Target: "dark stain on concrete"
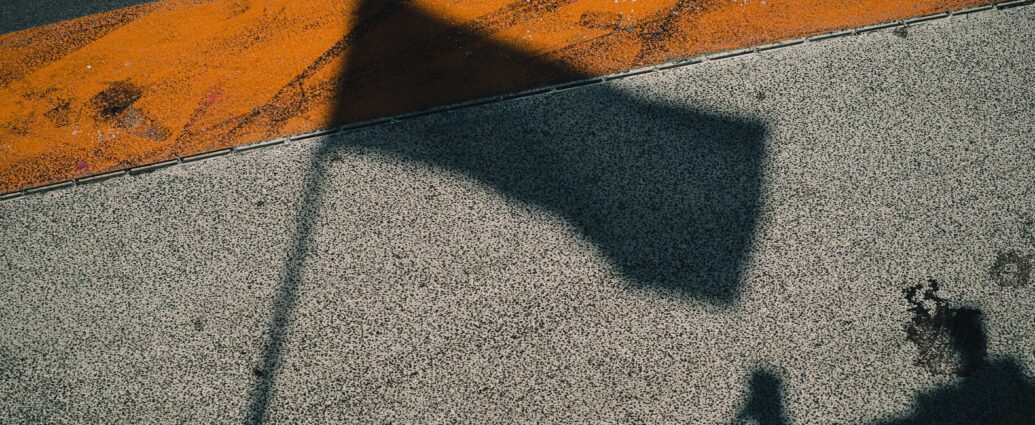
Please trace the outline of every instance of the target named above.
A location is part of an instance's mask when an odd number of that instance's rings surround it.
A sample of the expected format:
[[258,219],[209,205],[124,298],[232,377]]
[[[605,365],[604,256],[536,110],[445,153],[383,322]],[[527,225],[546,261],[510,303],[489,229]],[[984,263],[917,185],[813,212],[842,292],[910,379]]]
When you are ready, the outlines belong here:
[[52,87],[46,89],[40,90],[31,90],[24,93],[22,97],[28,100],[42,100],[47,98],[58,90]]
[[1033,259],[1032,256],[1025,256],[1015,251],[1001,252],[992,267],[991,272],[991,276],[999,285],[1007,287],[1018,287],[1027,285],[1030,280]]
[[171,137],[171,131],[146,112],[133,106],[143,95],[143,88],[128,81],[117,81],[110,84],[107,88],[90,98],[87,102],[87,108],[96,120],[124,130],[135,136],[156,141],[163,141]]
[[27,136],[30,127],[35,120],[35,113],[31,113],[26,117],[9,122],[2,125],[2,129],[16,136]]
[[170,136],[170,131],[159,123],[158,121],[145,112],[135,108],[130,108],[121,113],[121,118],[116,124],[117,127],[127,130],[130,133],[140,137],[158,141],[167,140]]
[[142,95],[142,89],[128,81],[118,81],[110,84],[107,88],[91,98],[88,103],[89,107],[99,119],[110,121],[115,119],[134,104]]
[[965,307],[957,308],[951,307],[947,301],[938,296],[939,284],[934,278],[907,288],[903,290],[906,300],[912,306],[908,310],[915,315],[906,327],[907,339],[915,344],[919,352],[915,363],[934,374],[947,375],[969,376],[984,362],[987,349],[987,340],[981,320],[980,310]]
[[61,99],[56,106],[43,115],[51,122],[53,126],[58,128],[66,126],[70,123],[69,114],[71,110],[70,101]]
[[597,12],[589,11],[591,12],[585,12],[580,16],[579,23],[583,27],[592,29],[610,31],[615,31],[622,27],[624,20],[622,14],[607,11]]

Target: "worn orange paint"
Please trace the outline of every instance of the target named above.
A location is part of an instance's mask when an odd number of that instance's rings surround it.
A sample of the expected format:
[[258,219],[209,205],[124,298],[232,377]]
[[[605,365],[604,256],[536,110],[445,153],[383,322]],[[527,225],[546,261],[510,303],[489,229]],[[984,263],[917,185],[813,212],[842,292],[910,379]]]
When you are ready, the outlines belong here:
[[0,193],[336,125],[346,122],[409,111],[590,75],[600,75],[683,57],[990,3],[986,0],[605,0],[488,0],[476,2],[453,0],[372,1],[343,3],[320,0],[175,0],[109,12],[0,36]]

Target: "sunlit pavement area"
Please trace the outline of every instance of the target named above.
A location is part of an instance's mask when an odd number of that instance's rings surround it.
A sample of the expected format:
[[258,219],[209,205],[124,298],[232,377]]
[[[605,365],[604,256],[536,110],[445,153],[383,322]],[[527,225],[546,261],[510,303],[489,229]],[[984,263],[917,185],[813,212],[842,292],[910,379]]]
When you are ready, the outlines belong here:
[[1029,424],[1035,422],[1035,290],[1031,282],[1035,242],[1035,6],[1019,6],[818,41],[372,126],[0,201],[0,423],[460,423]]

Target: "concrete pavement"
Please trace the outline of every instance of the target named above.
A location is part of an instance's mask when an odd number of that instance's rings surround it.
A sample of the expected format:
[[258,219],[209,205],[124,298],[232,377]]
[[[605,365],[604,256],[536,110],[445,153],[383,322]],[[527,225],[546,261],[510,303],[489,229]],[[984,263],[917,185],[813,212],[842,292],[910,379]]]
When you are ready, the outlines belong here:
[[37,26],[49,24],[88,15],[100,13],[150,2],[155,0],[6,0],[0,8],[0,34],[21,30]]
[[1030,423],[1035,414],[1035,298],[1029,270],[1035,254],[1035,55],[1035,7],[1023,6],[693,65],[545,95],[470,108],[0,202],[0,421],[7,423],[474,422],[851,423]]

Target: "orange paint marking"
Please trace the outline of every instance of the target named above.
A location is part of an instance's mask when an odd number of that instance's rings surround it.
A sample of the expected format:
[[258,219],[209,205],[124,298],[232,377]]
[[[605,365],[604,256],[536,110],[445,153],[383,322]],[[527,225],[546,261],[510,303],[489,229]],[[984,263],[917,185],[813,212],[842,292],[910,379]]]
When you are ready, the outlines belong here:
[[[656,0],[586,1],[560,0],[410,1],[328,2],[320,0],[176,0],[118,10],[0,36],[0,193],[116,170],[307,131],[588,76],[601,75],[689,56],[992,3],[988,0]],[[511,46],[507,53],[491,46]]]

